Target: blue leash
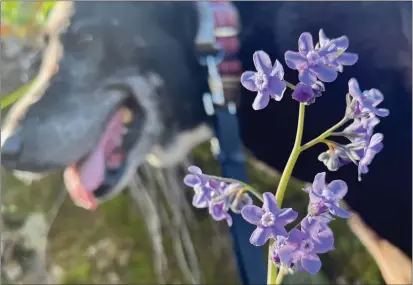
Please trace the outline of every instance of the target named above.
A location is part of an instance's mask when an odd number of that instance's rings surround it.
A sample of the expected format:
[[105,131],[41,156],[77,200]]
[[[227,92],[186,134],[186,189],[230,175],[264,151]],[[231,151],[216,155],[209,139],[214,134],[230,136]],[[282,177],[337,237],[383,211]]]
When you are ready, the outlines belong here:
[[[221,167],[222,176],[237,179],[244,182],[248,181],[245,165],[245,158],[242,150],[242,146],[239,133],[239,129],[237,116],[222,108],[215,111],[215,132],[220,145],[220,152],[218,157]],[[235,252],[241,279],[243,285],[254,284],[266,284],[266,263],[262,248],[251,245],[248,238],[256,227],[248,223],[238,214],[231,213],[233,220],[233,226],[230,228],[233,241],[233,247]]]
[[[239,131],[238,119],[236,113],[236,105],[231,99],[225,98],[224,87],[221,76],[218,71],[218,64],[227,57],[232,55],[225,53],[217,44],[215,32],[216,28],[215,24],[218,19],[215,19],[211,2],[202,2],[197,2],[200,21],[199,30],[196,41],[200,55],[200,64],[207,66],[208,72],[208,82],[211,93],[204,94],[203,99],[206,114],[214,117],[214,124],[215,134],[219,144],[219,150],[217,158],[220,163],[222,176],[247,182],[247,175],[245,165],[245,157],[242,148],[242,144]],[[230,212],[234,223],[230,229],[232,237],[234,251],[236,258],[242,285],[259,284],[266,284],[266,259],[262,248],[251,245],[249,241],[250,236],[256,227],[244,220],[241,215]],[[237,34],[237,30],[231,29],[231,27],[225,27],[228,34],[227,36],[233,36]]]

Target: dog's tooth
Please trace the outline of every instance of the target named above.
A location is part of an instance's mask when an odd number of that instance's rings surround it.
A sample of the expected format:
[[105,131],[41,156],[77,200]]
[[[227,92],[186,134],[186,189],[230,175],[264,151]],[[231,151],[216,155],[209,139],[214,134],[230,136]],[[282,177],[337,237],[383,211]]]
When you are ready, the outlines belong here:
[[127,127],[123,127],[121,131],[121,134],[124,135],[128,133],[128,128]]
[[122,120],[124,124],[128,124],[132,122],[134,115],[133,111],[126,107],[122,107],[121,109],[122,115],[123,115]]

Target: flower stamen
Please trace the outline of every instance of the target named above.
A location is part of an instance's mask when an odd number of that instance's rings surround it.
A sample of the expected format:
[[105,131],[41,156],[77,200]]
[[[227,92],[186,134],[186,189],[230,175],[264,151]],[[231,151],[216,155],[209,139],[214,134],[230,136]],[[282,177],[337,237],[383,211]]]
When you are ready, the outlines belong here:
[[267,212],[262,216],[261,221],[261,222],[264,227],[268,227],[272,226],[275,222],[275,218],[276,219],[274,214],[270,212]]

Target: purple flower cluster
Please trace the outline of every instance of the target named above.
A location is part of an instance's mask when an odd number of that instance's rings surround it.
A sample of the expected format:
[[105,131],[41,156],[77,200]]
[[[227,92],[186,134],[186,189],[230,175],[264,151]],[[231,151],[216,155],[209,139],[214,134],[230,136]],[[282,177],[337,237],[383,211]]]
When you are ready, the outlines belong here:
[[342,36],[336,39],[327,39],[322,30],[319,31],[319,42],[315,47],[314,45],[312,35],[306,32],[301,34],[298,41],[298,52],[288,51],[285,54],[285,60],[288,67],[299,72],[299,79],[303,84],[311,85],[315,83],[317,79],[323,82],[333,82],[337,77],[337,72],[342,72],[343,68],[343,65],[352,65],[356,63],[358,59],[357,54],[345,53],[345,52],[349,45],[349,41],[346,36]]
[[[322,268],[319,255],[334,250],[334,235],[328,224],[336,217],[349,218],[351,213],[340,205],[349,188],[343,180],[334,180],[327,184],[325,171],[316,175],[312,184],[303,190],[310,196],[306,215],[299,224],[287,230],[288,225],[297,219],[298,213],[291,208],[280,208],[274,194],[267,192],[262,195],[262,207],[255,206],[246,191],[252,191],[256,197],[261,197],[252,188],[243,183],[228,179],[203,174],[197,166],[190,166],[189,173],[184,179],[184,183],[194,189],[193,205],[198,208],[208,208],[212,218],[218,221],[225,220],[231,226],[232,220],[229,210],[241,214],[244,220],[256,226],[250,237],[250,243],[255,246],[262,246],[271,240],[270,257],[275,264],[291,273],[295,271],[304,270],[314,275]],[[354,65],[358,60],[358,54],[346,52],[350,42],[345,35],[331,40],[320,29],[318,42],[315,46],[310,33],[302,33],[298,41],[298,51],[288,51],[284,54],[287,67],[298,71],[299,84],[294,85],[284,80],[284,68],[277,59],[273,65],[269,55],[262,51],[254,52],[253,61],[257,72],[247,71],[241,75],[241,83],[248,90],[258,92],[253,104],[255,110],[264,109],[269,103],[270,99],[281,100],[287,87],[292,89],[292,98],[305,105],[310,105],[325,92],[325,83],[333,82],[346,66]],[[319,142],[324,142],[329,148],[317,157],[331,171],[336,171],[342,166],[353,163],[358,166],[358,178],[367,173],[374,158],[383,148],[383,134],[373,132],[380,121],[379,117],[389,116],[389,110],[377,107],[384,99],[382,92],[376,89],[362,91],[356,79],[352,78],[348,83],[347,105],[345,115],[342,121],[310,143],[301,147],[301,151]],[[349,140],[349,144],[341,144],[325,138],[332,135],[341,136]],[[349,121],[352,121],[341,132],[331,133]]]
[[[295,100],[308,105],[314,102],[316,97],[319,97],[325,90],[323,82],[333,82],[337,77],[337,73],[343,71],[343,66],[349,66],[355,64],[359,58],[357,54],[345,52],[349,45],[349,40],[345,35],[335,39],[328,39],[322,30],[319,31],[319,42],[314,46],[313,39],[310,33],[302,33],[298,41],[298,52],[288,51],[285,54],[285,61],[288,68],[299,71],[299,78],[300,82],[294,89],[292,96]],[[251,91],[258,92],[253,104],[255,110],[264,109],[272,98],[279,102],[282,98],[288,82],[284,81],[284,69],[280,62],[276,60],[273,66],[268,54],[263,51],[256,51],[253,56],[253,61],[257,72],[249,71],[244,72],[241,77],[241,82],[244,87]]]
[[188,169],[190,173],[184,177],[184,183],[188,186],[194,188],[194,194],[192,202],[193,206],[197,208],[208,208],[210,214],[214,220],[219,221],[226,220],[230,227],[232,224],[232,218],[228,212],[230,209],[235,213],[240,213],[242,208],[246,205],[250,205],[253,202],[250,196],[246,193],[238,193],[242,189],[241,185],[234,183],[226,183],[217,179],[212,178],[202,172],[200,168],[196,166],[190,166]]
[[379,117],[385,117],[389,115],[389,110],[377,107],[384,99],[383,95],[378,89],[373,89],[361,91],[358,83],[356,79],[352,78],[349,82],[349,93],[346,114],[347,118],[352,119],[352,123],[345,128],[340,134],[348,139],[350,143],[346,145],[330,142],[329,145],[329,150],[320,154],[318,159],[324,163],[330,171],[337,171],[340,167],[352,162],[358,166],[358,178],[361,182],[361,175],[368,173],[369,167],[374,158],[383,148],[383,134],[379,133],[374,134],[374,129],[380,122]]
[[301,229],[293,228],[288,235],[281,235],[276,237],[271,249],[271,257],[273,262],[278,266],[282,266],[290,272],[299,271],[303,269],[312,274],[316,274],[321,269],[321,262],[318,255],[330,251],[334,249],[334,236],[332,231],[328,225],[333,219],[331,214],[339,217],[346,218],[351,215],[348,211],[340,207],[339,203],[347,193],[347,186],[345,182],[341,180],[335,180],[326,185],[325,178],[325,172],[317,174],[311,187],[304,190],[309,194],[310,199],[307,216],[301,221],[300,226]]
[[317,254],[326,253],[334,248],[334,236],[328,225],[333,219],[332,215],[344,218],[350,217],[350,213],[338,205],[347,192],[347,186],[345,182],[340,180],[335,180],[326,185],[325,173],[317,174],[311,187],[304,189],[309,195],[308,213],[300,223],[301,231],[294,227],[288,232],[285,227],[297,219],[298,213],[290,208],[279,208],[275,196],[271,193],[267,192],[263,194],[263,207],[254,206],[251,198],[241,191],[242,185],[235,183],[226,183],[217,178],[204,174],[197,166],[190,166],[189,170],[190,174],[185,176],[184,183],[194,189],[193,205],[198,208],[208,208],[213,219],[218,221],[226,220],[230,227],[232,223],[232,219],[228,212],[229,208],[236,213],[240,213],[246,221],[256,226],[250,237],[250,244],[257,246],[262,246],[270,240],[274,241],[271,250],[271,257],[276,266],[282,266],[291,272],[303,269],[314,275],[321,269],[321,262]]

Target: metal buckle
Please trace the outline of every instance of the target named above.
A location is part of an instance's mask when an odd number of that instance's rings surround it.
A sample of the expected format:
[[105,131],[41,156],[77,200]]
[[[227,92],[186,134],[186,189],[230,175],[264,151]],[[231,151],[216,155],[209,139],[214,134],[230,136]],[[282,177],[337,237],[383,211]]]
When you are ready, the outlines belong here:
[[[225,106],[226,100],[225,101],[224,90],[222,80],[217,67],[220,62],[224,58],[218,58],[211,55],[205,56],[205,61],[208,71],[208,83],[211,93],[204,93],[203,98],[204,108],[207,114],[211,116],[215,114],[215,110],[214,105],[221,107]],[[236,113],[236,107],[235,103],[231,101],[232,102],[227,102],[227,106],[229,113],[235,115]]]

